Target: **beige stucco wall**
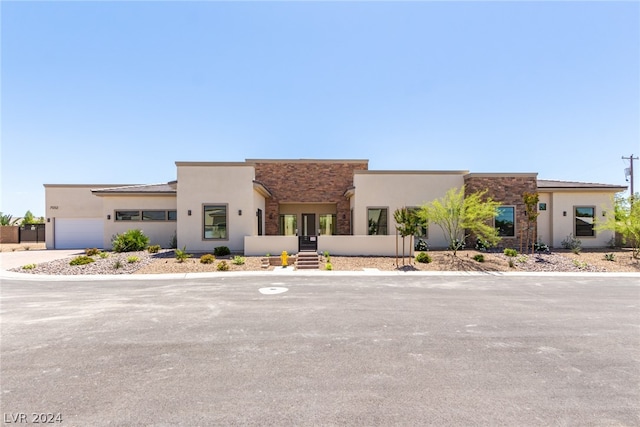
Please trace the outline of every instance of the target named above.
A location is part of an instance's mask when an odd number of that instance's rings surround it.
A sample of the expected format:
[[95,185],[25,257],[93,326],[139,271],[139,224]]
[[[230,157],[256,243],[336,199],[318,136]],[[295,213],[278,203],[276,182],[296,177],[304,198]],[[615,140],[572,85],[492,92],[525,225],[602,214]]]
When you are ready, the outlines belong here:
[[114,185],[94,184],[73,185],[65,184],[45,184],[45,201],[46,213],[45,220],[47,224],[45,234],[46,245],[47,249],[54,249],[54,239],[55,219],[60,218],[93,219],[102,218],[102,199],[92,194],[90,189],[115,187],[125,185],[123,184]]
[[[464,176],[468,171],[404,172],[405,171],[392,172],[356,171],[354,178],[355,195],[352,199],[354,218],[354,235],[367,235],[368,227],[367,207],[388,207],[389,225],[388,233],[392,235],[395,231],[395,223],[393,219],[393,212],[397,209],[404,207],[417,207],[444,196],[449,189],[464,186]],[[447,241],[442,231],[438,226],[432,224],[429,228],[428,242],[431,247],[447,247]]]
[[[177,207],[178,222],[177,231],[178,247],[186,246],[188,250],[210,252],[217,246],[227,246],[233,251],[243,252],[244,246],[244,236],[253,235],[256,228],[256,209],[253,182],[255,174],[253,166],[242,163],[199,163],[177,162],[177,178],[178,184]],[[218,204],[227,206],[227,239],[205,240],[203,236],[203,207],[207,204]],[[189,209],[193,215],[188,216]],[[238,214],[242,209],[242,215]]]
[[543,211],[538,210],[537,227],[537,240],[550,246],[552,246],[553,227],[552,220],[553,205],[552,200],[552,193],[539,193],[539,203],[546,203],[547,210]]
[[[140,229],[150,238],[149,245],[159,245],[164,248],[170,247],[170,242],[176,230],[177,221],[115,221],[115,210],[176,210],[176,196],[170,196],[136,195],[128,196],[110,196],[95,197],[103,200],[102,217],[105,221],[104,232],[104,248],[112,249],[111,241],[113,236],[124,232],[131,229]],[[107,215],[110,215],[110,219],[107,219]]]
[[[612,200],[614,193],[609,192],[583,191],[559,191],[555,192],[545,192],[541,193],[541,202],[544,197],[548,198],[547,211],[549,213],[551,224],[551,239],[546,243],[556,248],[562,248],[561,242],[570,234],[575,234],[574,226],[575,222],[574,213],[574,207],[579,206],[591,206],[595,207],[595,216],[596,222],[603,219],[603,212],[610,215],[613,211],[612,204]],[[584,248],[595,247],[606,247],[613,236],[613,232],[606,230],[601,231],[596,230],[595,237],[586,237],[582,236],[578,237],[581,241]]]

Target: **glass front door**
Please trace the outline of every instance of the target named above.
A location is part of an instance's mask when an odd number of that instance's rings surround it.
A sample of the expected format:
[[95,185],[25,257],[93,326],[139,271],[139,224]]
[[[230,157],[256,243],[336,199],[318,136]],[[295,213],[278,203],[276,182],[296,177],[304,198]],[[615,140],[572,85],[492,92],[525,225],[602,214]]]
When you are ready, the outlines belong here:
[[302,231],[301,236],[316,236],[317,234],[315,216],[315,214],[308,214],[302,213]]

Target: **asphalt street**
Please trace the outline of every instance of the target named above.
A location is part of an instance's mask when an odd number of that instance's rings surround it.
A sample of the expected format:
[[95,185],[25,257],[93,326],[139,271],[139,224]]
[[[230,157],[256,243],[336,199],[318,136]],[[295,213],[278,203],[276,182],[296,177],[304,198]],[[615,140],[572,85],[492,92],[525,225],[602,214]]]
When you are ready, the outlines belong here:
[[640,287],[638,277],[506,276],[488,274],[464,276],[306,276],[302,275],[84,281],[3,280],[1,291],[1,410],[4,424],[33,424],[35,414],[52,414],[49,425],[75,426],[346,425],[380,425],[639,426],[640,422]]

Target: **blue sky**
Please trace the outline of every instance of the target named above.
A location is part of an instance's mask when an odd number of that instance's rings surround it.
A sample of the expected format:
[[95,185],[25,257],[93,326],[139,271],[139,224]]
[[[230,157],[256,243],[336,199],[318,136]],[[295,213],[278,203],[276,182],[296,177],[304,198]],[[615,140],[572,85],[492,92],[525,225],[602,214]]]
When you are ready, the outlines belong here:
[[[1,211],[21,217],[28,208],[36,215],[45,214],[43,183],[157,183],[175,179],[175,161],[241,161],[247,158],[368,158],[370,169],[469,170],[473,172],[538,172],[540,178],[625,185],[623,156],[640,154],[640,2],[93,2],[1,2]],[[640,191],[640,162],[636,161],[636,191]]]

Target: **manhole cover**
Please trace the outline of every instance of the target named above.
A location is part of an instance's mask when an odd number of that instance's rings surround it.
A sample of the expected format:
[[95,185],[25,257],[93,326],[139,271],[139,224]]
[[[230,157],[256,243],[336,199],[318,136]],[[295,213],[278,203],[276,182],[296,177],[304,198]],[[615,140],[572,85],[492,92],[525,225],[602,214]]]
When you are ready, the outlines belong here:
[[268,295],[273,295],[283,293],[288,291],[288,288],[280,287],[267,287],[263,288],[260,288],[259,291],[261,294]]

